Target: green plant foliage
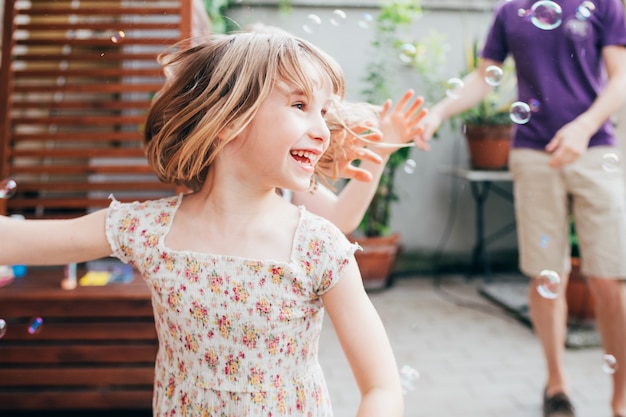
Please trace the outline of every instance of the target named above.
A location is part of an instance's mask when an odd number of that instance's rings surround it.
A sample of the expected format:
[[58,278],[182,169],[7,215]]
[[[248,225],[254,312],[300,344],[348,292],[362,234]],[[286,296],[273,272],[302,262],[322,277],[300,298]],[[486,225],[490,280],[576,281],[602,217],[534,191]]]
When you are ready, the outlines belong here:
[[[375,21],[375,36],[371,44],[373,60],[366,67],[367,72],[364,79],[366,86],[361,92],[364,99],[372,103],[381,103],[389,97],[393,97],[391,81],[393,73],[403,62],[421,75],[430,74],[431,65],[437,65],[440,61],[426,57],[425,50],[433,51],[442,57],[444,52],[439,39],[433,37],[419,42],[406,40],[402,33],[402,29],[409,29],[422,15],[421,0],[382,0],[380,11]],[[389,234],[390,228],[391,205],[399,199],[394,183],[397,170],[407,161],[411,148],[402,148],[391,155],[387,163],[372,201],[358,229],[362,233],[367,236],[380,236]],[[422,80],[433,88],[439,84],[424,76]],[[407,57],[401,62],[399,56]],[[429,95],[421,93],[427,100]],[[403,49],[408,48],[409,52]]]
[[[503,72],[503,77],[499,85],[494,87],[492,91],[476,106],[460,114],[458,117],[462,124],[499,125],[508,125],[512,124],[510,117],[510,107],[514,100],[516,83],[515,71],[513,61],[509,58],[504,63],[502,68]],[[467,72],[460,75],[463,76],[475,70],[479,61],[479,44],[476,39],[466,49]]]

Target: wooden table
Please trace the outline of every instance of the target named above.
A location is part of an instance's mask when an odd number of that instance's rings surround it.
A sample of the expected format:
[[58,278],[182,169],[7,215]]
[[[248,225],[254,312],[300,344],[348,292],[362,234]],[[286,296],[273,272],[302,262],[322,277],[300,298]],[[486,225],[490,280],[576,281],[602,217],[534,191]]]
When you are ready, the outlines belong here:
[[[158,347],[149,290],[143,280],[137,275],[131,283],[91,287],[79,287],[73,290],[64,290],[59,287],[64,274],[61,267],[30,267],[27,275],[0,289],[0,319],[7,321],[6,333],[0,340],[0,415],[2,410],[62,410],[151,409],[155,357]],[[29,333],[30,322],[39,317],[42,321],[39,332]]]

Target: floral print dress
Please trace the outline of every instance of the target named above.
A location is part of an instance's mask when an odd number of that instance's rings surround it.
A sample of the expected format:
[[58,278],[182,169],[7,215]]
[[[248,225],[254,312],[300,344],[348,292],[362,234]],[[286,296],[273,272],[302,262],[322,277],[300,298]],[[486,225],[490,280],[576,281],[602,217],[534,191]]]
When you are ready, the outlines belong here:
[[114,256],[131,264],[141,272],[151,291],[159,348],[156,360],[153,410],[154,416],[217,416],[222,417],[269,416],[332,416],[331,404],[318,358],[318,344],[324,313],[321,296],[337,282],[343,269],[358,246],[352,243],[331,223],[301,208],[290,262],[257,260],[168,249],[164,241],[182,199],[180,195],[147,202],[123,203],[114,200],[107,211],[106,234]]

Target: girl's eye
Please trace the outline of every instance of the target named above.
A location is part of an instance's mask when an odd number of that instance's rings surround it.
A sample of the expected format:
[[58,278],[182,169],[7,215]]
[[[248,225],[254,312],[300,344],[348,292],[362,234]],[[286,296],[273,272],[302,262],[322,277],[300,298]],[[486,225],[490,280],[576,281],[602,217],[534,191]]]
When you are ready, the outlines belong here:
[[300,110],[303,110],[305,106],[304,103],[296,103],[292,106],[295,107]]

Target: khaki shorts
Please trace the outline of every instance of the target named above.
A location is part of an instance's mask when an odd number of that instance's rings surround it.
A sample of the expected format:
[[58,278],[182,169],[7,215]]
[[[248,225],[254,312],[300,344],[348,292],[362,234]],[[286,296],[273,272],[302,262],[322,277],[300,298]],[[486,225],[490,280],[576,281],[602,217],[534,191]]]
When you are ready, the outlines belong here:
[[548,166],[550,154],[542,151],[527,149],[513,149],[509,157],[509,168],[513,176],[516,219],[521,271],[527,275],[535,278],[543,270],[552,270],[560,274],[568,274],[570,270],[570,218],[574,219],[580,252],[582,272],[589,277],[626,279],[626,195],[621,156],[617,147],[592,147],[574,163],[557,170]]

